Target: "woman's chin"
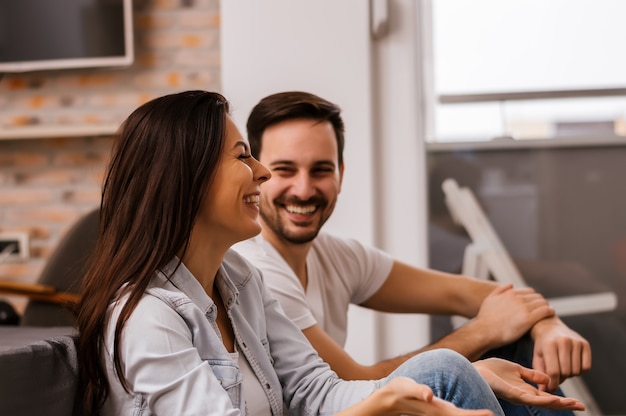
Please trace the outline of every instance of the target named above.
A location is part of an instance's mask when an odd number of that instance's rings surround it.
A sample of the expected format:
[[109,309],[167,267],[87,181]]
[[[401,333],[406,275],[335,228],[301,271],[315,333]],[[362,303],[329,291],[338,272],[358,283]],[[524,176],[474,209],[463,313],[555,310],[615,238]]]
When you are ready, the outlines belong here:
[[256,223],[256,227],[251,227],[246,234],[242,233],[241,238],[237,241],[243,241],[256,236],[261,233],[261,225],[258,223]]

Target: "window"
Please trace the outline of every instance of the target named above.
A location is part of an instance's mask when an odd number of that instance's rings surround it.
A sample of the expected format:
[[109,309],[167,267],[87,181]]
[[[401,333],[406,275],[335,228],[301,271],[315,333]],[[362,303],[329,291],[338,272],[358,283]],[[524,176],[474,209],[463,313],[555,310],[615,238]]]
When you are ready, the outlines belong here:
[[623,52],[623,41],[626,37],[626,26],[622,23],[626,10],[626,2],[618,0],[473,0],[432,0],[432,25],[433,81],[435,98],[433,127],[428,141],[466,141],[489,140],[499,137],[527,139],[583,136],[591,138],[626,135],[626,56]]

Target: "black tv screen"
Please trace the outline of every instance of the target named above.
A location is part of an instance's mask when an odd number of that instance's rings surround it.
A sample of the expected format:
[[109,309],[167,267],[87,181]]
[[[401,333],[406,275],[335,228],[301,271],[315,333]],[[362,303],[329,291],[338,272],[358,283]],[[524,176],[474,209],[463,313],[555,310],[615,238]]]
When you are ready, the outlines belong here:
[[50,69],[117,66],[130,65],[133,60],[132,0],[0,0],[0,72],[18,72]]

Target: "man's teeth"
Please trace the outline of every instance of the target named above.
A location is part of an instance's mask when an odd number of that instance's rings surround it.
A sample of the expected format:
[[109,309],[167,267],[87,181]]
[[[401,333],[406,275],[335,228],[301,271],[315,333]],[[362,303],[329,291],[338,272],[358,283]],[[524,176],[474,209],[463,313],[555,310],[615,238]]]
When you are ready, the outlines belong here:
[[289,213],[300,214],[309,214],[313,213],[316,209],[315,205],[302,206],[296,205],[288,205],[284,207],[286,208],[286,209]]
[[251,195],[253,196],[248,196],[244,198],[244,203],[249,204],[253,204],[258,205],[260,200],[260,199],[259,195]]

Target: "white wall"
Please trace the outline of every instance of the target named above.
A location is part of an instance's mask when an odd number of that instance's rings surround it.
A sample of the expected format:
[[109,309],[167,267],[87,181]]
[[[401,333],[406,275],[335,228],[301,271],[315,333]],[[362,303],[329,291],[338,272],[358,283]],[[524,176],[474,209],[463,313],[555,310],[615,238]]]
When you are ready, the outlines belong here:
[[346,126],[345,181],[336,212],[330,220],[329,228],[342,234],[349,234],[372,243],[372,189],[371,148],[372,136],[369,118],[371,105],[370,72],[370,53],[368,33],[368,10],[365,2],[323,0],[309,1],[277,0],[228,0],[221,3],[222,27],[222,82],[224,95],[234,104],[234,115],[243,131],[250,109],[262,98],[269,94],[289,90],[303,90],[317,94],[340,105]]
[[[415,31],[416,5],[412,0],[391,0],[392,31],[380,41],[371,41],[369,25],[369,2],[361,1],[227,0],[222,2],[222,84],[224,94],[234,105],[234,116],[243,130],[246,118],[253,105],[266,95],[276,92],[297,89],[314,93],[341,105],[346,126],[345,172],[343,188],[335,213],[324,229],[336,234],[353,237],[385,249],[404,261],[424,266],[426,255],[424,184],[424,155],[421,137],[419,89]],[[427,320],[415,316],[399,318],[370,312],[360,308],[351,308],[347,349],[360,361],[367,362],[415,348],[427,342]]]
[[[427,1],[401,0],[389,0],[389,34],[373,43],[374,57],[373,61],[376,110],[375,115],[377,130],[375,137],[376,155],[374,165],[380,184],[374,199],[382,201],[376,220],[379,231],[378,245],[402,261],[422,267],[427,266],[427,217],[425,152],[426,108],[424,104],[428,93],[428,86],[421,81],[429,77],[425,72],[429,66],[422,64],[429,58],[428,45],[429,34],[426,26],[429,22]],[[413,350],[429,342],[428,321],[425,316],[405,315],[384,315],[378,331],[386,341],[379,349],[383,357],[390,357]]]

